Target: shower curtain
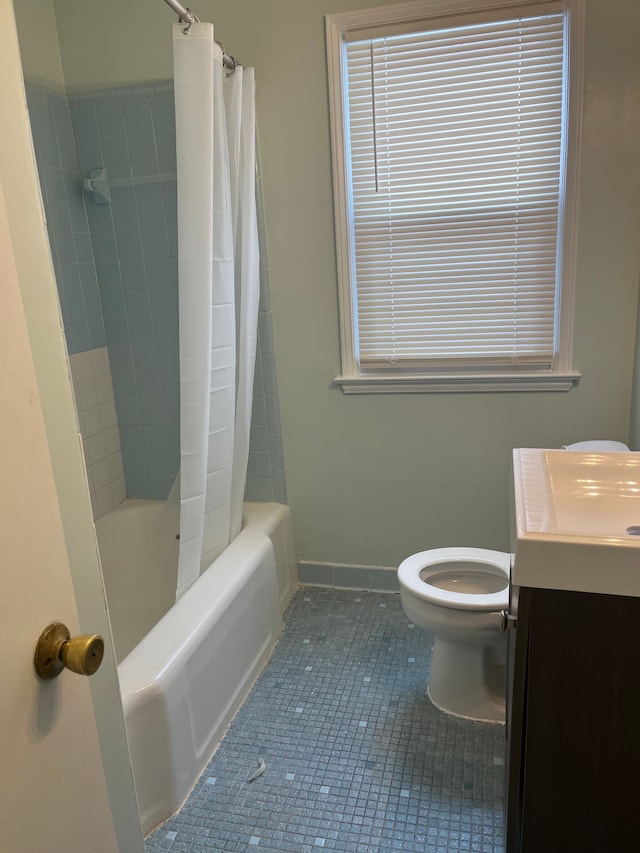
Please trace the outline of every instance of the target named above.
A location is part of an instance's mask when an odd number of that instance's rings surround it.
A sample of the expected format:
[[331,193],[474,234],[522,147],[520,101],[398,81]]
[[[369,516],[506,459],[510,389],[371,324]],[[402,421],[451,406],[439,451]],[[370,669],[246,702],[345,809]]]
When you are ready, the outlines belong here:
[[181,408],[180,539],[177,591],[178,599],[240,531],[248,457],[259,296],[259,263],[255,190],[255,85],[253,69],[239,67],[227,75],[211,23],[195,23],[186,30],[181,23],[173,26],[178,198],[178,244]]

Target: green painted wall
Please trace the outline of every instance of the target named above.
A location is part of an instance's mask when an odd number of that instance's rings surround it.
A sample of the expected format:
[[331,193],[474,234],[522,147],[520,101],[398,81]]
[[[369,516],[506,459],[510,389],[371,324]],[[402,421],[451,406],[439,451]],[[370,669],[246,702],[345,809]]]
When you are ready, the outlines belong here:
[[[286,471],[299,558],[315,561],[392,566],[409,553],[431,547],[458,545],[508,548],[508,501],[511,448],[525,446],[555,446],[589,438],[629,439],[640,244],[640,5],[636,0],[587,0],[585,106],[581,182],[574,362],[584,377],[571,393],[439,394],[346,397],[331,381],[340,369],[324,29],[324,14],[373,5],[372,0],[199,0],[195,12],[216,25],[216,34],[240,60],[257,68],[258,116]],[[164,78],[170,73],[172,12],[159,0],[113,0],[100,4],[55,0],[65,81],[71,90]]]
[[64,91],[64,81],[56,28],[53,0],[14,0],[14,11],[19,37],[19,43],[24,77],[31,81],[60,92]]

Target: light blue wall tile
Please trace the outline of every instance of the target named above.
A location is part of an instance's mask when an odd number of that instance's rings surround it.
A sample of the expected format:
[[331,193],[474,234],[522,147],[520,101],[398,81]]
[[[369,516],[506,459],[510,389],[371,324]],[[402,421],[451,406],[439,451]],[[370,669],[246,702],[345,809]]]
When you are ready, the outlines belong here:
[[136,289],[131,289],[124,291],[124,299],[126,310],[126,316],[130,318],[149,318],[151,307],[148,290],[141,288]]
[[165,427],[153,423],[148,425],[143,425],[143,442],[145,451],[149,451],[162,450],[166,449],[167,443],[167,431]]
[[284,470],[284,460],[282,444],[282,437],[280,433],[272,433],[268,435],[268,447],[270,454],[272,468],[275,470]]
[[263,378],[265,395],[277,395],[278,391],[276,368],[275,353],[262,351],[262,358]]
[[266,427],[267,421],[266,410],[264,397],[254,397],[252,411],[252,424],[257,425],[265,425]]
[[141,233],[144,250],[144,257],[151,259],[164,259],[169,257],[169,242],[166,227],[155,229],[142,229]]
[[58,231],[54,233],[54,246],[58,259],[62,264],[67,263],[75,263],[77,260],[75,247],[74,236],[70,231]]
[[245,500],[257,502],[270,502],[274,500],[273,489],[273,483],[271,477],[266,478],[248,478],[245,491]]
[[58,261],[57,265],[58,275],[58,288],[61,293],[61,303],[64,308],[70,298],[77,296],[80,303],[83,288],[82,281],[82,270],[81,266],[74,262],[64,263]]
[[175,370],[173,371],[160,371],[160,379],[162,395],[165,400],[179,400],[180,387],[179,370]]
[[161,288],[170,287],[177,283],[177,278],[174,283],[173,268],[165,258],[145,258],[146,276],[150,287],[157,287]]
[[106,137],[116,135],[125,135],[125,122],[123,106],[120,98],[114,97],[106,96],[97,101],[96,107],[98,124],[101,136]]
[[148,474],[145,453],[142,449],[137,450],[133,449],[126,449],[123,447],[122,451],[125,470],[128,474],[135,475],[144,475]]
[[[48,230],[68,348],[71,353],[83,351],[94,347],[96,342],[104,346],[104,334],[100,304],[97,296],[87,284],[89,280],[86,267],[90,268],[95,281],[92,252],[87,250],[87,222],[80,188],[80,177],[75,155],[67,100],[64,96],[27,83],[28,101]],[[93,293],[85,301],[82,290]]]
[[135,475],[128,473],[125,466],[125,478],[127,495],[131,497],[142,498],[147,498],[151,497],[150,492],[149,481],[147,477]]
[[137,370],[146,370],[151,369],[151,364],[157,367],[157,351],[153,323],[151,317],[127,317],[134,356],[134,365]]
[[112,379],[115,398],[127,397],[132,398],[137,397],[137,393],[136,378],[134,372],[112,372]]
[[[165,449],[169,446],[168,433],[166,428],[167,420],[167,411],[163,398],[146,398],[139,396],[139,401],[140,422],[143,426],[143,436],[146,449],[156,450]],[[154,443],[150,444],[145,431],[148,427],[151,431],[148,435],[155,435]],[[139,386],[138,377],[141,374],[137,373],[136,376],[137,385]]]
[[54,135],[32,129],[32,134],[38,167],[45,166],[60,167],[60,156],[57,141]]
[[65,196],[67,200],[79,201],[83,199],[82,184],[79,172],[77,169],[72,170],[68,169],[62,169],[63,182],[65,190]]
[[250,450],[248,464],[248,471],[247,476],[253,478],[266,478],[270,477],[272,472],[269,453],[252,450]]
[[112,233],[114,228],[111,209],[110,205],[96,205],[90,199],[86,204],[87,217],[92,238],[92,242],[96,235],[103,232]]
[[102,318],[93,321],[89,320],[88,319],[87,324],[90,344],[89,349],[96,349],[106,346],[106,335],[104,325]]
[[144,166],[152,166],[157,167],[158,163],[158,158],[155,139],[153,132],[147,133],[132,133],[128,135],[127,139],[130,156],[130,162],[133,167]]
[[275,349],[273,333],[273,326],[271,312],[260,310],[258,317],[258,321],[260,344],[261,352],[267,354],[274,353]]
[[[253,394],[254,400],[261,399],[264,401],[264,396],[265,396],[263,375],[261,366],[262,362],[262,355],[258,348],[256,355],[256,366],[254,376],[254,381]],[[264,423],[266,423],[265,419]]]
[[42,96],[33,94],[28,101],[28,105],[30,117],[30,121],[34,129],[55,139],[55,128],[52,105],[50,101],[49,94],[46,90],[42,90]]
[[173,128],[171,131],[163,132],[156,132],[155,136],[155,140],[158,162],[160,166],[172,166],[176,160],[176,150],[175,131]]
[[143,197],[137,198],[136,205],[140,228],[145,229],[166,229],[166,217],[163,203],[158,204],[158,198]]
[[261,266],[260,269],[260,311],[271,311],[271,289],[269,281],[269,271]]
[[272,472],[273,488],[273,501],[280,503],[287,503],[288,501],[286,483],[286,479],[284,470],[278,470],[274,469]]
[[120,425],[135,424],[140,424],[139,400],[136,398],[121,398],[116,398],[116,405],[119,423]]
[[118,346],[113,346],[109,344],[109,354],[112,373],[121,372],[129,372],[133,373],[133,358],[130,345]]
[[111,287],[101,291],[101,301],[104,317],[110,317],[125,318],[126,316],[124,293],[121,288]]
[[125,121],[126,133],[130,134],[149,131],[153,130],[152,116],[150,104],[150,96],[132,95],[123,99],[123,106]]
[[82,177],[87,177],[90,170],[101,168],[104,166],[104,157],[99,137],[98,136],[88,135],[83,137],[76,135],[76,151],[78,163]]
[[[124,197],[122,196],[116,197],[112,194],[111,210],[114,226],[117,231],[124,231],[130,229],[139,229],[139,224],[138,215],[135,204],[131,204],[131,197]],[[132,188],[114,188],[114,191],[120,189],[134,189]],[[135,195],[131,195],[135,200]]]
[[76,260],[81,263],[89,263],[93,268],[93,254],[90,236],[87,232],[73,233],[73,240]]
[[80,276],[81,284],[83,292],[99,292],[97,276],[93,262],[79,262],[77,265]]
[[59,95],[52,100],[52,110],[54,123],[55,133],[58,138],[73,140],[73,131],[71,121],[68,99],[63,95]]
[[100,291],[103,292],[107,289],[122,289],[122,282],[121,278],[120,265],[116,259],[105,259],[101,260],[95,259],[95,268]]
[[307,585],[320,586],[332,588],[334,586],[333,571],[333,566],[326,564],[321,564],[306,562],[302,562],[298,564],[298,579],[301,585]]
[[265,402],[268,428],[271,433],[281,433],[281,428],[279,402],[279,398],[277,394],[265,394]]
[[117,258],[117,249],[114,231],[94,231],[92,228],[91,235],[91,239],[95,261],[97,263],[104,260],[109,261],[113,260]]
[[371,575],[372,591],[377,592],[399,592],[400,590],[397,571],[393,569],[376,568],[371,570]]
[[133,288],[146,288],[147,284],[147,272],[145,262],[141,256],[137,258],[120,258],[120,272],[122,285],[125,290]]
[[[70,261],[71,244],[66,237],[61,237],[55,263],[67,271],[69,296],[75,293],[82,306],[85,332],[80,331],[81,322],[74,322],[74,339],[93,338],[98,305],[106,320],[105,337],[109,346],[123,447],[161,454],[173,464],[172,474],[178,461],[179,411],[176,179],[130,187],[112,187],[112,205],[83,204],[78,174],[70,170],[72,151],[68,144],[71,124],[75,135],[77,156],[83,178],[90,169],[107,166],[111,178],[175,171],[175,125],[173,88],[170,82],[128,87],[71,98],[66,119],[64,101],[55,106],[33,96],[38,119],[45,191],[53,204],[59,204],[66,231],[73,234],[74,261]],[[271,318],[265,229],[261,225],[261,313],[253,422],[252,460],[247,485],[248,500],[286,500],[275,361]],[[128,494],[141,497],[160,494],[171,485],[163,470],[127,473]],[[94,267],[89,258],[87,241],[79,236],[90,228]],[[97,271],[100,293],[99,302],[89,282]],[[57,127],[65,143],[46,137]],[[75,321],[80,315],[76,306],[68,311]],[[93,294],[82,302],[82,292]],[[258,219],[265,222],[261,207]]]
[[154,129],[159,133],[166,132],[170,132],[175,134],[175,110],[173,88],[156,94],[151,101],[151,109]]
[[104,315],[104,321],[105,331],[111,348],[129,347],[130,343],[130,339],[128,323],[126,316],[118,317],[108,316]]
[[142,451],[144,448],[142,433],[142,426],[133,424],[125,425],[121,424],[119,426],[121,446],[129,450],[138,450]]
[[78,299],[63,299],[62,306],[62,312],[65,323],[66,324],[74,325],[83,323],[86,319],[86,316],[82,296]]
[[45,196],[50,199],[52,198],[66,201],[67,197],[66,192],[63,172],[61,167],[57,168],[48,166],[42,166],[40,170],[40,176],[44,186]]
[[252,424],[250,432],[250,444],[253,451],[269,451],[269,438],[266,426],[254,424]]
[[145,373],[141,372],[136,373],[136,378],[138,393],[142,401],[146,399],[152,399],[157,401],[161,400],[163,396],[161,387],[159,371]]
[[99,322],[102,318],[102,310],[99,293],[84,292],[82,296],[87,322]]
[[139,230],[136,228],[127,230],[119,230],[115,231],[116,237],[117,251],[120,261],[136,259],[141,259],[144,257],[141,236]]
[[162,288],[156,287],[149,289],[148,293],[150,302],[150,309],[153,317],[167,317],[176,318],[178,314],[178,294],[176,289],[172,287],[166,287]]
[[73,137],[66,137],[62,138],[58,137],[57,141],[57,145],[60,161],[61,168],[71,171],[75,173],[79,173],[79,169],[77,153],[75,143]]
[[86,321],[81,323],[65,325],[65,333],[68,349],[70,353],[84,352],[92,348],[91,340],[88,327]]
[[158,500],[165,500],[171,488],[175,475],[175,473],[171,476],[158,477],[150,475],[148,479],[149,487],[149,497]]
[[129,167],[132,165],[127,140],[125,136],[113,135],[115,136],[102,136],[101,143],[104,167],[113,172],[112,177],[114,176],[116,168]]
[[335,587],[340,588],[363,590],[371,590],[371,570],[363,567],[345,566],[334,566],[334,583]]
[[70,110],[74,135],[77,142],[86,139],[99,139],[99,130],[95,103],[87,99],[72,98],[70,101]]
[[155,183],[138,184],[135,188],[136,198],[154,198],[160,201],[162,198],[162,187],[160,182]]
[[145,451],[145,458],[148,473],[152,476],[165,477],[171,475],[171,470],[169,462],[169,453],[165,450],[157,451]]

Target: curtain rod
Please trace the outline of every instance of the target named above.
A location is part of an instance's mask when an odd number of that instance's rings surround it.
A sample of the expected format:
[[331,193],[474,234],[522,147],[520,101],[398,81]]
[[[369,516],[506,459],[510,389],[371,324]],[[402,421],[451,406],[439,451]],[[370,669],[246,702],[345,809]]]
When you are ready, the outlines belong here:
[[[164,0],[174,11],[178,16],[179,22],[187,24],[186,33],[191,24],[199,22],[199,18],[189,9],[176,0]],[[233,72],[239,64],[234,57],[226,53],[224,46],[220,42],[216,42],[221,48],[223,52],[223,63],[224,67]]]

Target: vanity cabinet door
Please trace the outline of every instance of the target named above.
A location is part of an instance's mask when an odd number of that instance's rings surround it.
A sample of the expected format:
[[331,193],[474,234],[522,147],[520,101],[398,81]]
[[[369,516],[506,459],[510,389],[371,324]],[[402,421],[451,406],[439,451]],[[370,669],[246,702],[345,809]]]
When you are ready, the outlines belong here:
[[629,853],[640,850],[638,819],[640,788],[640,599],[551,590],[521,590],[513,690],[521,690],[520,744],[512,740],[511,760],[520,762],[519,772],[510,770],[508,799],[512,809],[508,826],[508,853]]

